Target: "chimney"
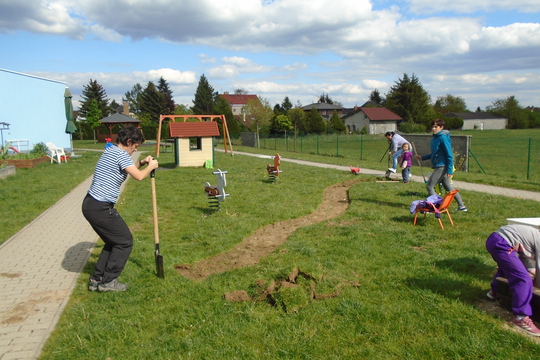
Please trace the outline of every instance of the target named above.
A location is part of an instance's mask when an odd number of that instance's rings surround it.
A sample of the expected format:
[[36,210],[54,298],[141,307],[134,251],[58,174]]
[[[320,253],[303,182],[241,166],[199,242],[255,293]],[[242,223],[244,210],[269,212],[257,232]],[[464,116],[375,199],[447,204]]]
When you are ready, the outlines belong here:
[[125,100],[123,100],[123,114],[129,116],[130,111],[129,110],[129,102]]

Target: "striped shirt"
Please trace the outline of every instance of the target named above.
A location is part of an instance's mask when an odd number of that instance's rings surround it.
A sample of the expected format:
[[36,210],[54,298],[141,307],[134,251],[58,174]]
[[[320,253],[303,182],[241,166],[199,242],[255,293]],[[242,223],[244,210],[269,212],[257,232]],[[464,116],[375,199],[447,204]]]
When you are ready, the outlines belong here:
[[126,180],[128,173],[124,170],[130,166],[134,166],[134,163],[129,154],[115,145],[106,149],[101,156],[97,163],[94,174],[92,183],[88,192],[95,200],[115,204],[119,196],[122,183]]

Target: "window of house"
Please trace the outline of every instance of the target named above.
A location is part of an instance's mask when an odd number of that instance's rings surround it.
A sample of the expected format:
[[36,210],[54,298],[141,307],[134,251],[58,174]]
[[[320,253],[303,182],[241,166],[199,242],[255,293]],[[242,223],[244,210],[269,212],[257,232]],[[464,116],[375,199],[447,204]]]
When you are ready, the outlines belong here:
[[191,137],[190,139],[189,137],[190,145],[190,151],[201,150],[202,150],[202,138],[200,137]]

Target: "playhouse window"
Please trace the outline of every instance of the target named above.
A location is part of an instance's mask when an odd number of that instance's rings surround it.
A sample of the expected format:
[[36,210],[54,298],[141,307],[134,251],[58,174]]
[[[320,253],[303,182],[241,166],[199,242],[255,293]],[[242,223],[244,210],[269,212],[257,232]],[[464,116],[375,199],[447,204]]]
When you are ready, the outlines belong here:
[[202,138],[200,137],[191,137],[190,139],[189,137],[190,145],[190,151],[197,150],[202,150]]

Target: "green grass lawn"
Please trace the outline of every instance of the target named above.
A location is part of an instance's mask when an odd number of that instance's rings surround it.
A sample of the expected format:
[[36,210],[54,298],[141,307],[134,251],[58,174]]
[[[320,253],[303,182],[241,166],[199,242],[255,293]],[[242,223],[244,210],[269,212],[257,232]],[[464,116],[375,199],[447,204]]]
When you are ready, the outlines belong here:
[[[455,175],[456,180],[478,183],[532,191],[540,191],[540,129],[529,129],[525,130],[452,131],[452,135],[471,135],[471,150],[476,158],[469,156],[469,172],[457,171]],[[297,138],[295,147],[293,138],[261,139],[262,150],[239,146],[239,141],[234,142],[233,150],[242,151],[261,151],[265,153],[279,152],[282,156],[342,165],[350,165],[385,171],[388,167],[387,159],[384,155],[388,147],[388,143],[382,134],[377,135],[339,135],[326,135],[315,137]],[[412,173],[419,176],[421,172],[415,160]],[[423,168],[426,177],[430,169]]]
[[[409,206],[412,201],[426,197],[424,184],[378,183],[361,174],[282,163],[282,171],[276,183],[267,183],[266,160],[240,155],[230,156],[217,153],[216,167],[227,172],[227,191],[230,195],[216,213],[210,213],[204,191],[204,182],[215,183],[215,175],[205,168],[173,168],[173,154],[161,154],[159,161],[164,169],[156,172],[161,247],[165,262],[165,280],[157,278],[155,272],[150,181],[129,181],[117,206],[134,233],[135,247],[120,281],[130,284],[126,293],[91,293],[86,290],[87,280],[102,246],[96,248],[53,334],[45,346],[41,359],[452,359],[531,359],[537,357],[540,345],[529,337],[514,332],[506,325],[507,313],[486,311],[485,295],[496,265],[485,249],[485,238],[510,217],[530,217],[540,213],[540,203],[536,202],[467,191],[461,193],[471,212],[453,214],[454,228],[443,218],[447,229],[441,230],[435,218],[429,217],[413,227]],[[349,189],[350,206],[345,214],[331,220],[300,228],[279,248],[256,265],[214,275],[201,282],[194,282],[176,274],[174,264],[190,264],[230,249],[263,225],[306,215],[314,211],[320,203],[325,187],[352,178],[365,180]],[[317,293],[328,294],[341,290],[338,296],[310,301],[307,281],[301,281],[297,289],[275,293],[276,305],[266,301],[226,302],[224,293],[243,289],[254,298],[273,281],[282,280],[296,267],[316,278]]]

